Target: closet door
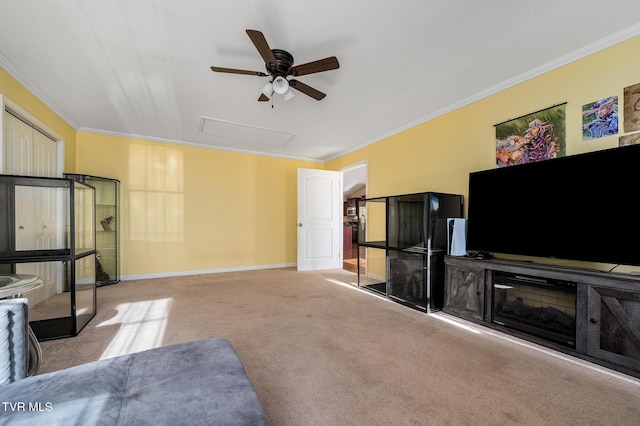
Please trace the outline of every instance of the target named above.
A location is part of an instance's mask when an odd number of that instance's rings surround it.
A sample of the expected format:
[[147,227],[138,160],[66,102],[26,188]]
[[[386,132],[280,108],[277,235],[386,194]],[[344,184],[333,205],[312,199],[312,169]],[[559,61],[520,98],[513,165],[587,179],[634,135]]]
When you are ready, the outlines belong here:
[[33,148],[33,128],[15,117],[5,110],[3,119],[4,125],[3,158],[4,159],[3,170],[3,174],[20,175],[31,175],[31,168]]
[[57,146],[56,142],[31,126],[5,110],[3,114],[4,131],[3,146],[3,162],[2,173],[15,175],[53,177],[57,176]]
[[[2,150],[3,154],[2,173],[11,175],[57,177],[57,142],[4,109],[3,113],[4,133]],[[59,212],[62,205],[59,192],[50,188],[28,187],[20,187],[15,194],[16,209],[15,213],[16,221],[16,250],[52,249],[57,247],[63,239],[64,231],[55,226],[53,220]],[[62,278],[63,274],[62,264],[49,262],[16,264],[16,273],[23,274],[36,275],[43,279],[44,285],[38,290],[29,295],[30,304],[34,305],[57,293],[61,292],[64,286]]]
[[32,173],[37,176],[56,177],[58,168],[57,165],[57,142],[53,140],[39,131],[35,129],[33,131],[33,152]]
[[[61,210],[65,204],[65,189],[42,187],[16,186],[15,191],[15,251],[64,249],[66,245],[64,224],[58,224],[60,216],[64,217],[68,213]],[[63,265],[58,262],[37,262],[33,263],[20,263],[15,266],[16,273],[39,276],[43,281],[44,286],[28,295],[30,304],[34,306],[49,297],[62,292],[64,288],[63,273]]]

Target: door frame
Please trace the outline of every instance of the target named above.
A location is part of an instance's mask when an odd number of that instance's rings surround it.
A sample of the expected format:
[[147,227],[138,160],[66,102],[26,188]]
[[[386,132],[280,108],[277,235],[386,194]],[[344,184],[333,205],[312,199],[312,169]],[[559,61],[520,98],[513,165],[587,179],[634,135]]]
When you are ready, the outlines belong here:
[[[369,185],[368,184],[368,161],[369,160],[365,159],[358,162],[350,164],[339,169],[343,176],[343,195],[344,193],[344,189],[345,181],[344,177],[345,173],[356,169],[364,167],[365,169],[364,177],[365,193],[365,198],[368,198]],[[357,253],[358,262],[356,264],[356,269],[359,270],[361,269],[360,260],[360,253]],[[358,220],[359,224],[358,226],[360,229],[360,212],[358,212]],[[364,258],[366,259],[366,252],[365,250]],[[343,270],[344,268],[344,262],[343,264]],[[357,237],[360,239],[360,236]],[[366,236],[364,236],[366,240]]]
[[[365,197],[368,197],[368,160],[366,159],[343,167],[338,170],[344,174],[346,172],[363,167],[364,167],[366,171],[365,176]],[[344,178],[343,180],[343,191],[344,189]]]

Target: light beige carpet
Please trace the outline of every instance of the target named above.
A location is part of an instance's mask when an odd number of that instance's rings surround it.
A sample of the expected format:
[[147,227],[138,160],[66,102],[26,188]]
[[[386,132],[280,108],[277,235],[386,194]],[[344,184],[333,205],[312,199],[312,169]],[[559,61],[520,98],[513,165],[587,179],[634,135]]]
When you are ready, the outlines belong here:
[[41,373],[107,357],[163,345],[213,337],[225,337],[234,345],[273,425],[583,425],[636,425],[640,423],[640,380],[442,314],[427,315],[346,285],[356,281],[356,275],[343,270],[301,273],[289,268],[121,282],[116,285],[98,288],[98,314],[77,337],[42,343],[44,357]]

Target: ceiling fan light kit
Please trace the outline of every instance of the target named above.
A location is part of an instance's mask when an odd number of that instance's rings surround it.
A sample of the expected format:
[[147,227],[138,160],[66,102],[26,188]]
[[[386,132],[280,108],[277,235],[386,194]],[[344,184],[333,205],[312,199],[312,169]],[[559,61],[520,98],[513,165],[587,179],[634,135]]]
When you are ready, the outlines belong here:
[[[268,99],[265,100],[271,99],[274,93],[282,95],[285,102],[295,97],[295,95],[292,90],[289,89],[289,82],[282,77],[278,77],[272,82],[267,82],[261,90],[262,94]],[[260,100],[264,99],[261,95]]]
[[271,98],[273,94],[273,86],[271,82],[267,82],[263,87],[261,91],[267,98]]
[[288,90],[284,95],[283,97],[285,102],[289,101],[290,100],[294,97],[295,97],[295,93],[291,90]]
[[278,94],[282,95],[286,93],[289,89],[289,84],[287,80],[283,77],[279,76],[274,79],[274,80],[272,84],[273,86],[273,91]]
[[264,85],[258,101],[268,101],[274,93],[283,95],[285,101],[292,99],[295,95],[290,88],[297,90],[319,101],[324,98],[325,94],[293,78],[289,79],[286,77],[294,77],[331,70],[339,68],[339,62],[335,56],[299,65],[294,65],[294,58],[290,53],[280,49],[271,49],[262,33],[256,30],[246,29],[247,34],[264,60],[267,73],[211,66],[212,71],[224,73],[252,75],[262,77],[271,77],[271,81]]

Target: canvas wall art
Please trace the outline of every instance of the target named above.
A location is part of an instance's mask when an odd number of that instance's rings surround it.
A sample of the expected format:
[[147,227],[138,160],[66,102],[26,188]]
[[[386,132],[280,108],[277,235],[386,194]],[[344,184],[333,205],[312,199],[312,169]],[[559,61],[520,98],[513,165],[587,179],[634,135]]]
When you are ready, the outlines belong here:
[[503,167],[541,161],[566,155],[566,148],[565,136],[566,132],[565,115],[565,104],[561,104],[495,125],[496,133],[496,162],[498,167]]
[[625,133],[640,130],[640,83],[624,88],[624,129]]
[[640,144],[640,132],[636,132],[628,135],[621,136],[619,139],[619,146],[624,146],[629,145]]
[[582,106],[582,126],[583,140],[588,140],[618,134],[618,96],[611,96],[611,97],[587,104]]

